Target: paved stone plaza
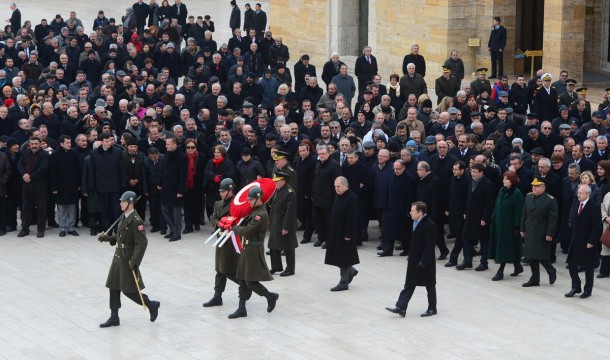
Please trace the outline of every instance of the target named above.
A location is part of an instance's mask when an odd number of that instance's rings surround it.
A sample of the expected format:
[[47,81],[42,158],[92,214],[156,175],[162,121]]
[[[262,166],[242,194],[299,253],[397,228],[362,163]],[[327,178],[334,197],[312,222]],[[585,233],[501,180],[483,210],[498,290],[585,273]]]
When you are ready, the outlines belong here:
[[[214,280],[214,248],[202,241],[212,232],[207,224],[200,232],[183,236],[181,241],[170,243],[158,234],[149,234],[149,246],[141,267],[147,295],[162,303],[156,323],[150,323],[144,310],[125,298],[120,312],[121,326],[102,330],[97,325],[109,317],[108,291],[104,286],[114,249],[88,235],[88,229],[78,227],[81,236],[59,238],[57,229],[48,229],[43,240],[32,236],[18,239],[14,231],[0,239],[0,359],[379,359],[582,359],[605,358],[610,351],[609,279],[596,280],[592,297],[586,300],[566,298],[562,295],[570,289],[570,280],[565,265],[565,255],[558,256],[558,281],[551,287],[543,274],[542,287],[525,289],[520,286],[529,277],[529,269],[516,278],[508,276],[498,283],[490,280],[497,268],[494,264],[486,273],[443,268],[444,262],[437,262],[438,298],[438,316],[419,318],[427,305],[424,287],[417,290],[404,319],[383,310],[387,306],[393,306],[404,281],[406,258],[397,256],[381,258],[376,256],[377,241],[370,241],[360,248],[359,274],[347,292],[332,293],[328,290],[339,281],[339,269],[324,265],[324,251],[309,244],[297,248],[296,275],[266,283],[269,289],[280,294],[275,312],[267,314],[265,299],[254,295],[248,303],[248,317],[235,320],[226,319],[238,306],[237,287],[229,282],[222,307],[202,308],[201,304],[212,296]],[[19,4],[24,20],[31,19],[35,25],[42,16],[51,19],[57,11],[66,16],[72,8],[89,28],[101,2],[86,2],[30,0]],[[228,1],[185,1],[190,12],[197,15],[209,13],[216,22],[218,42],[228,39]],[[108,16],[119,16],[131,1],[116,1],[103,4]],[[371,239],[377,239],[377,227],[375,223],[370,229]],[[6,19],[9,15],[8,2],[1,10]],[[297,49],[290,48],[294,58],[298,56]],[[268,9],[268,1],[262,1],[264,9]]]

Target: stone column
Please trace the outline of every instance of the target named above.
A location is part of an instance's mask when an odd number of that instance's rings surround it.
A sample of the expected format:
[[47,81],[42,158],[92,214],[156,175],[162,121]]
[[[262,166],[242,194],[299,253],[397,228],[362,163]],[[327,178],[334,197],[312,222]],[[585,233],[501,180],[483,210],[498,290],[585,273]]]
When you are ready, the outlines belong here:
[[329,22],[330,46],[331,51],[336,51],[342,55],[358,55],[360,51],[358,50],[359,46],[359,20],[359,1],[329,0],[329,13],[328,18]]
[[556,77],[564,69],[569,71],[571,77],[582,83],[583,73],[585,33],[585,0],[545,0],[545,12],[543,42],[543,69]]

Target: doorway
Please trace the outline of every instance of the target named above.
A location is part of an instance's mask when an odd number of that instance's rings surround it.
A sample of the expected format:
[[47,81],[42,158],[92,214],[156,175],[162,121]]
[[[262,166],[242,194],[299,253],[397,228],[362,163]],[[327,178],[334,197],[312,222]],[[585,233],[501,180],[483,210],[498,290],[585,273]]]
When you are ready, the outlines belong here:
[[[544,0],[517,0],[516,5],[516,35],[515,33],[516,47],[524,52],[528,50],[543,50],[543,44],[544,9]],[[534,68],[539,70],[542,66],[542,57],[534,57]],[[530,69],[532,58],[526,56],[524,69]]]

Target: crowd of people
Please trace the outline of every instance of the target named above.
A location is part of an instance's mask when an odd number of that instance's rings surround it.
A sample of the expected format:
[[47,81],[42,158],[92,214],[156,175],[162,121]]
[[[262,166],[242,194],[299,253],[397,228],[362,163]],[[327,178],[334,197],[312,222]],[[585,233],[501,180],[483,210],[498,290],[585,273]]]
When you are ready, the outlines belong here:
[[[385,85],[370,46],[365,47],[354,65],[355,80],[338,54],[334,52],[319,73],[306,54],[300,54],[291,72],[289,47],[268,29],[267,18],[260,4],[246,4],[243,18],[238,4],[231,0],[231,39],[214,40],[215,25],[210,16],[192,16],[181,0],[145,3],[138,0],[119,21],[99,12],[88,35],[75,12],[33,25],[29,20],[22,22],[17,4],[10,4],[14,14],[0,36],[0,148],[0,236],[17,229],[17,210],[21,210],[20,238],[29,235],[29,227],[36,223],[38,237],[43,237],[47,227],[59,227],[59,236],[76,235],[79,222],[94,235],[107,228],[120,214],[118,199],[123,191],[134,191],[136,212],[171,242],[201,228],[213,213],[222,180],[231,178],[237,191],[255,179],[280,174],[296,193],[296,216],[303,234],[300,243],[309,243],[317,231],[316,247],[324,247],[333,227],[334,180],[343,175],[359,203],[350,215],[356,218],[354,242],[369,241],[368,221],[379,220],[381,232],[378,256],[392,256],[395,249],[408,256],[411,235],[410,204],[419,201],[436,226],[436,243],[442,259],[461,270],[473,267],[473,257],[481,256],[476,271],[488,270],[488,259],[494,259],[502,265],[493,280],[502,280],[505,263],[513,263],[518,276],[523,255],[533,268],[529,286],[537,286],[536,269],[540,262],[552,276],[557,245],[570,256],[570,264],[590,275],[601,259],[599,278],[610,276],[610,253],[598,240],[584,244],[575,227],[580,217],[583,193],[598,208],[592,224],[602,230],[601,218],[608,222],[610,165],[607,134],[609,103],[608,94],[593,113],[584,89],[563,70],[557,80],[540,68],[533,80],[519,74],[511,86],[500,65],[497,82],[489,82],[486,68],[478,68],[475,81],[465,81],[464,63],[453,49],[435,81],[436,107],[431,101],[425,75],[437,70],[428,68],[417,44],[404,58],[401,75],[393,73]],[[529,195],[550,200],[547,229],[542,238],[532,230],[527,206]],[[452,251],[446,246],[446,238],[456,238]],[[286,271],[294,274],[294,256]],[[344,268],[342,278],[349,278],[352,270]],[[273,249],[274,263],[278,263],[278,249]]]

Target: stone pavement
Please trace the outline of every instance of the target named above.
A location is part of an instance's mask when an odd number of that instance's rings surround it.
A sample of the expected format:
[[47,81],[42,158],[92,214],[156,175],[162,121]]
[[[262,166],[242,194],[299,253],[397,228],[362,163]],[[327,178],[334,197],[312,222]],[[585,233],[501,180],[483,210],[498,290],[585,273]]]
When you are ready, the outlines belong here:
[[[185,235],[181,241],[170,243],[157,234],[149,234],[149,247],[141,267],[147,294],[162,303],[156,323],[149,323],[147,313],[123,296],[120,326],[102,330],[97,325],[109,317],[108,290],[104,286],[114,250],[90,237],[86,228],[77,228],[81,236],[59,238],[57,229],[49,229],[42,240],[33,236],[17,239],[15,231],[0,238],[0,359],[17,359],[305,359],[322,358],[345,359],[535,359],[603,358],[609,352],[610,312],[606,306],[610,297],[610,279],[596,279],[593,296],[587,300],[563,298],[570,287],[570,278],[564,266],[565,255],[559,255],[557,282],[552,286],[543,280],[541,287],[525,289],[520,285],[528,279],[529,269],[515,279],[507,275],[513,269],[508,265],[506,280],[497,283],[490,280],[497,266],[484,273],[443,268],[443,262],[437,262],[438,298],[438,316],[419,318],[427,305],[424,288],[417,289],[404,319],[385,311],[384,307],[393,305],[403,284],[406,265],[405,258],[396,256],[383,258],[375,256],[377,241],[369,241],[360,250],[359,274],[347,292],[332,293],[328,290],[338,282],[338,269],[324,265],[324,251],[309,244],[297,248],[296,275],[266,283],[269,289],[281,294],[274,313],[267,314],[265,300],[255,295],[248,303],[248,317],[235,320],[226,319],[237,307],[237,287],[229,282],[222,307],[204,308],[200,305],[212,296],[214,279],[214,248],[202,242],[212,231],[205,225],[201,232]],[[25,19],[51,18],[56,11],[66,15],[70,8],[89,26],[100,5],[107,9],[110,5],[92,2],[53,1],[52,9],[47,1],[32,0],[18,4]],[[219,41],[228,38],[227,16],[229,9],[225,2],[199,1],[186,4],[196,15],[209,13],[216,22]],[[105,9],[109,16],[118,16],[129,1],[114,1],[114,10]],[[376,224],[370,224],[371,239],[378,237]]]

